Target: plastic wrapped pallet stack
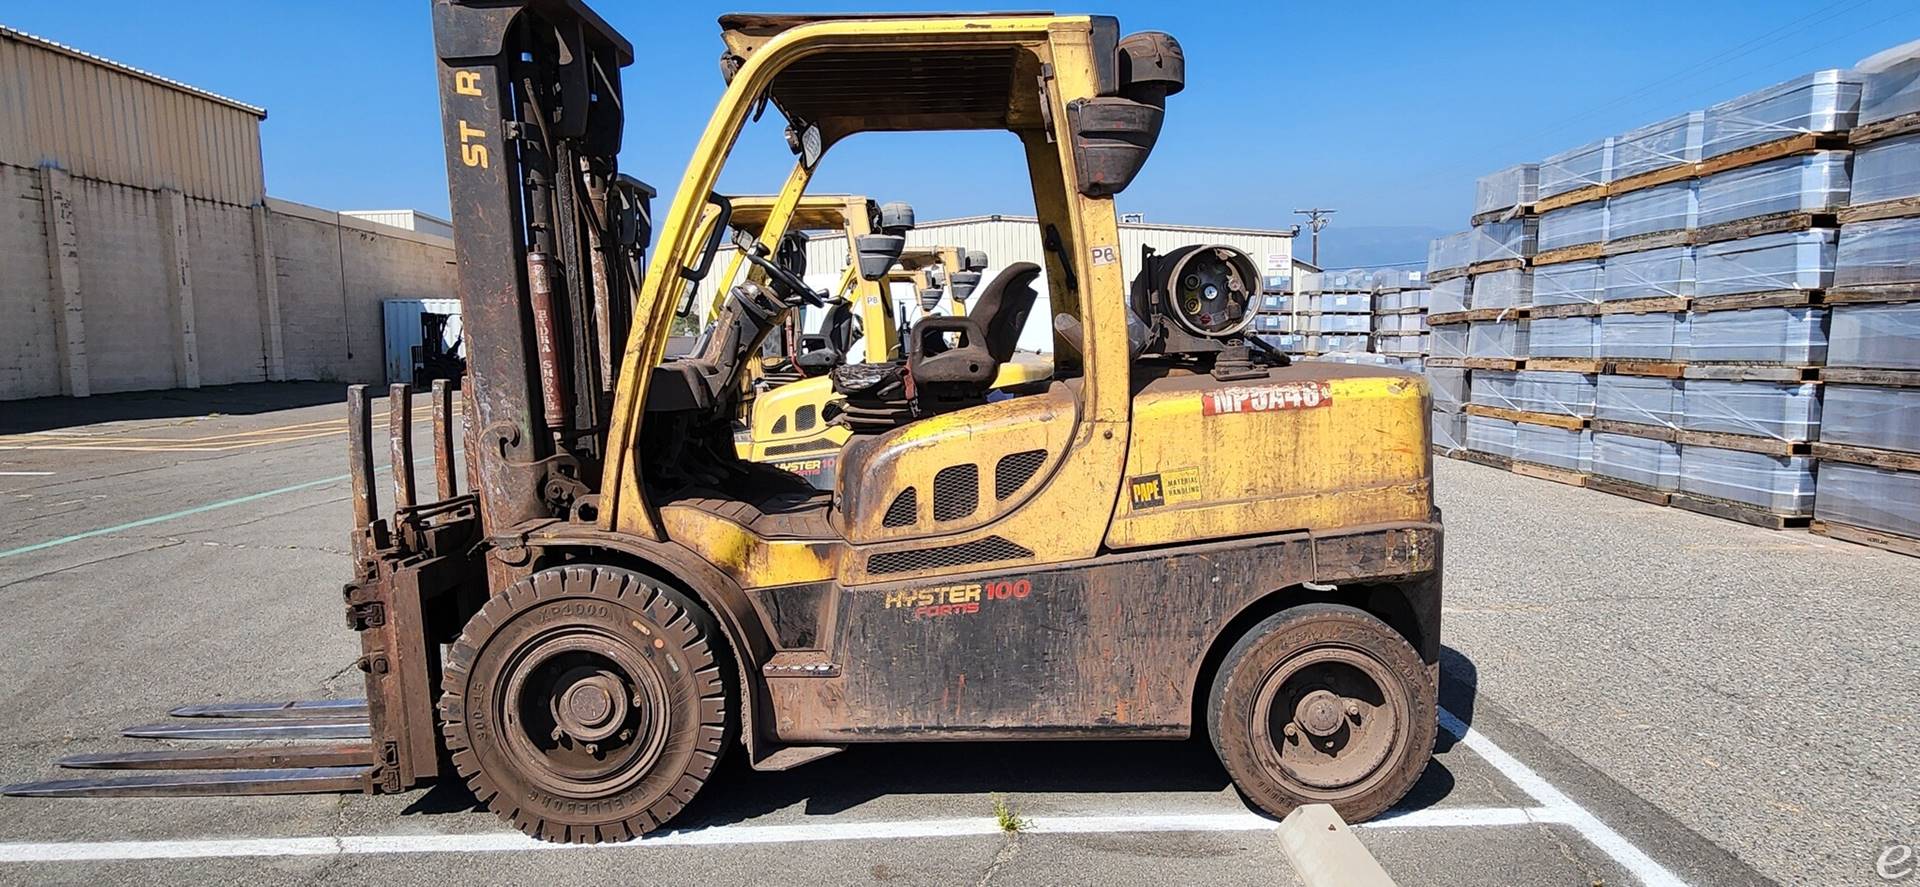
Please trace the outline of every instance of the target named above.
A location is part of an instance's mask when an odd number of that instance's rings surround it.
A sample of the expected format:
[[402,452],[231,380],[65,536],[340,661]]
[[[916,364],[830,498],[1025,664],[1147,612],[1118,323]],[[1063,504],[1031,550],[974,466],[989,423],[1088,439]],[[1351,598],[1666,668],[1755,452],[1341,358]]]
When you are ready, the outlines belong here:
[[1856,66],[1863,79],[1858,129],[1854,130],[1850,205],[1839,213],[1841,224],[1833,255],[1823,396],[1820,440],[1812,446],[1820,476],[1813,507],[1814,532],[1920,557],[1920,40],[1873,56]]
[[1429,258],[1432,311],[1428,373],[1435,386],[1435,446],[1490,464],[1543,467],[1585,479],[1591,487],[1769,527],[1806,526],[1920,556],[1920,123],[1920,40],[1842,70],[1823,70],[1491,174],[1477,182],[1469,230],[1434,242]]

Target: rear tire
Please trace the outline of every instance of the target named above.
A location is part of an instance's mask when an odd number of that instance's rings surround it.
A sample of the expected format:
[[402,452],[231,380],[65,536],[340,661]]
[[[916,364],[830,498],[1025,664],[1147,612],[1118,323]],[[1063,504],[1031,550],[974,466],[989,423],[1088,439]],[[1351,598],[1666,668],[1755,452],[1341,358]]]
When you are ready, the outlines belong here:
[[1210,692],[1208,710],[1209,734],[1215,751],[1240,791],[1261,810],[1282,817],[1303,804],[1328,803],[1348,822],[1364,821],[1386,811],[1415,785],[1430,758],[1437,728],[1436,691],[1424,662],[1406,640],[1384,622],[1354,607],[1311,603],[1285,610],[1258,623],[1234,645],[1221,663]]
[[455,767],[475,795],[503,819],[542,841],[582,843],[625,840],[650,832],[676,815],[702,787],[724,750],[732,710],[723,666],[724,644],[710,615],[682,594],[636,572],[605,566],[569,566],[536,573],[495,596],[468,623],[447,656],[440,707],[443,731]]

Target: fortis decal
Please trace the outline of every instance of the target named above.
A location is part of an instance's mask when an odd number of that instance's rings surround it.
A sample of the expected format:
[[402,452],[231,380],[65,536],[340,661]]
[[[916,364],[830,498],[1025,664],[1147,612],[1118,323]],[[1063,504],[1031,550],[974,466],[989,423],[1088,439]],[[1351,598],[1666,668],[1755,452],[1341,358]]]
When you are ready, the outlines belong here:
[[960,615],[971,615],[979,613],[984,602],[1024,600],[1032,595],[1032,582],[1025,578],[1016,580],[994,580],[982,583],[959,584],[888,592],[885,598],[885,609],[911,609],[913,617],[921,619]]
[[1330,384],[1323,382],[1296,382],[1257,386],[1232,386],[1201,394],[1202,411],[1205,416],[1253,412],[1319,408],[1333,403]]

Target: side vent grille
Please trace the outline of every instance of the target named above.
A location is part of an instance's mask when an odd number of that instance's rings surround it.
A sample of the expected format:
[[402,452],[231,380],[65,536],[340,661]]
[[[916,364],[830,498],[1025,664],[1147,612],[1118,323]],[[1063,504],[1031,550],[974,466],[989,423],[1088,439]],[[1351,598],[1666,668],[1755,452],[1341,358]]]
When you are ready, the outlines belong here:
[[787,416],[781,416],[775,420],[772,429],[772,433],[777,434],[781,434],[787,431]]
[[807,404],[799,407],[795,414],[795,430],[802,432],[811,430],[817,425],[816,407],[812,404]]
[[956,520],[973,514],[977,508],[979,497],[979,481],[978,466],[968,463],[944,468],[935,474],[933,486],[933,514],[935,521],[942,522]]
[[995,472],[995,495],[997,500],[1006,500],[1032,479],[1046,460],[1047,450],[1030,450],[1004,456],[997,462]]
[[909,487],[897,495],[888,508],[881,523],[886,527],[903,527],[915,525],[918,517],[917,490],[913,487]]
[[956,545],[942,547],[878,553],[871,556],[867,563],[868,574],[882,575],[1030,558],[1034,555],[1031,550],[998,536],[989,537]]

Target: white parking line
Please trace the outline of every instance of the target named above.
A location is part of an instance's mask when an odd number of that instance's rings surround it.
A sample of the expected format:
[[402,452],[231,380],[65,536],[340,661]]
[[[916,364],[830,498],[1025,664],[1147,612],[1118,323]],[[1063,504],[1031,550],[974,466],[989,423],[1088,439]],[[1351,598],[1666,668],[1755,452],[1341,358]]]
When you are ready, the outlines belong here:
[[[516,832],[491,832],[467,835],[400,835],[208,840],[21,843],[0,844],[0,862],[57,862],[412,853],[474,853],[576,850],[596,848],[541,842]],[[956,819],[778,825],[727,825],[657,834],[617,845],[598,845],[598,849],[616,850],[674,846],[706,846],[957,837],[991,835],[1002,831],[995,817]],[[1250,812],[1219,814],[1036,816],[1027,819],[1029,834],[1266,831],[1278,826],[1273,819]],[[1460,808],[1415,811],[1365,824],[1367,828],[1388,829],[1510,825],[1544,821],[1531,811],[1514,808]]]
[[[984,836],[998,833],[1001,827],[992,816],[957,819],[716,826],[651,835],[621,844],[587,846],[544,843],[513,831],[450,836],[445,834],[150,841],[0,843],[0,863],[62,862],[420,853],[476,853],[550,851],[616,851],[678,846],[708,846]],[[1358,827],[1371,831],[1554,824],[1569,826],[1649,887],[1666,887],[1683,883],[1677,877],[1493,742],[1442,709],[1439,724],[1539,804],[1532,808],[1432,808],[1393,812]],[[1277,827],[1276,820],[1251,812],[1212,814],[1082,815],[1029,817],[1029,831],[1039,834],[1266,831]]]
[[1685,883],[1629,841],[1482,734],[1467,725],[1445,709],[1439,711],[1440,725],[1541,805],[1545,815],[1576,830],[1587,840],[1649,887],[1676,887]]

